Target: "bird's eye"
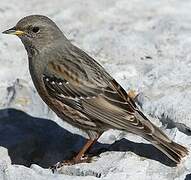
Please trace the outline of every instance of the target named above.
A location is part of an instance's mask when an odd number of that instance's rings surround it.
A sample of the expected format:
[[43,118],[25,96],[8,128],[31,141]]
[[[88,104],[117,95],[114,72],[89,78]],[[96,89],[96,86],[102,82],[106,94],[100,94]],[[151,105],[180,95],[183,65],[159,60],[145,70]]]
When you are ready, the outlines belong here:
[[32,30],[34,33],[38,33],[39,31],[39,27],[33,27]]

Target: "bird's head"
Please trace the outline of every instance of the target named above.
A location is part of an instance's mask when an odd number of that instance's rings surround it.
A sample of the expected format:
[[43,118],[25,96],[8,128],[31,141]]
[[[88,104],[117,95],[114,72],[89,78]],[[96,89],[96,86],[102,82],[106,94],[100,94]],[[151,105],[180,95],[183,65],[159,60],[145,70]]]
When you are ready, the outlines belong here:
[[65,36],[63,34],[54,22],[47,17],[46,16],[38,15],[30,15],[32,16],[28,16],[21,19],[14,27],[3,32],[5,34],[11,34],[16,35],[20,38],[24,45],[27,50],[27,52],[30,48],[34,48],[38,50],[39,50],[48,45],[49,45],[59,39],[61,39]]

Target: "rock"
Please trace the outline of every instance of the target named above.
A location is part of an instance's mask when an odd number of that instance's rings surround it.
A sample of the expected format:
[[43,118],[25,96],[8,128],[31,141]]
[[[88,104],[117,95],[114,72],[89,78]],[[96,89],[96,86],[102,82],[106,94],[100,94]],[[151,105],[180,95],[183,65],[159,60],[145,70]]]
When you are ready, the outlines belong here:
[[[190,31],[191,27],[190,16],[191,2],[174,0],[173,2],[164,0],[158,1],[152,1],[112,0],[105,1],[101,0],[94,1],[82,0],[73,1],[69,0],[41,1],[32,0],[28,2],[12,0],[11,2],[1,0],[0,15],[2,31],[14,25],[23,16],[36,13],[47,15],[54,20],[65,33],[68,38],[98,60],[127,91],[132,90],[138,93],[137,102],[144,112],[150,116],[152,121],[162,128],[173,140],[190,148],[191,111],[190,74],[190,58],[191,46]],[[31,81],[28,69],[26,52],[19,39],[13,36],[0,35],[0,118],[0,179],[19,180],[58,180],[65,179],[70,180],[93,179],[100,179],[109,180],[116,179],[121,180],[130,179],[134,180],[145,179],[180,180],[184,179],[189,180],[191,170],[190,155],[177,167],[164,155],[142,138],[128,133],[112,130],[104,133],[97,144],[89,153],[96,156],[96,160],[89,164],[80,164],[60,169],[56,174],[52,174],[47,168],[59,161],[71,158],[87,140],[84,133],[59,119],[40,99]]]

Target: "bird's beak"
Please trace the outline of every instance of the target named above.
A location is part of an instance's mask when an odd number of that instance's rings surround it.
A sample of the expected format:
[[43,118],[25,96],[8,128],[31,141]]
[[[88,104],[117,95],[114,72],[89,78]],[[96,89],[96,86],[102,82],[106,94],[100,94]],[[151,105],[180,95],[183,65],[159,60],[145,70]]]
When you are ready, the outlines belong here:
[[16,30],[16,27],[14,27],[12,28],[7,30],[1,33],[14,35],[20,36],[18,35],[24,35],[25,33],[25,32],[20,30]]

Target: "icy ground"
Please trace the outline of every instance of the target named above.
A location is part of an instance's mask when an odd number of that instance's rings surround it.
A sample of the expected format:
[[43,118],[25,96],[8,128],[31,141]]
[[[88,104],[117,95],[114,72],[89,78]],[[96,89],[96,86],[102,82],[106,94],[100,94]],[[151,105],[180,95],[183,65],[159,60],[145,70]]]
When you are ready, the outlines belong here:
[[[0,32],[14,25],[22,16],[33,14],[40,14],[47,15],[54,20],[65,33],[68,38],[91,55],[105,67],[127,91],[132,89],[138,92],[137,102],[145,113],[149,115],[173,140],[190,148],[191,122],[191,6],[191,0],[162,0],[158,1],[153,0],[62,0],[47,1],[43,0],[8,0],[0,0]],[[51,112],[38,96],[33,86],[28,72],[27,57],[19,38],[0,34],[0,41],[0,160],[0,180],[77,180],[85,179],[90,180],[97,179],[97,176],[102,176],[98,179],[111,180],[150,180],[155,179],[166,180],[191,180],[191,159],[190,155],[177,168],[162,154],[146,141],[134,135],[112,130],[104,133],[90,153],[95,154],[100,154],[95,161],[90,164],[82,164],[61,169],[58,173],[53,174],[46,168],[63,159],[69,159],[74,153],[78,151],[85,141],[84,134],[79,130],[74,128],[58,119],[55,114]]]

